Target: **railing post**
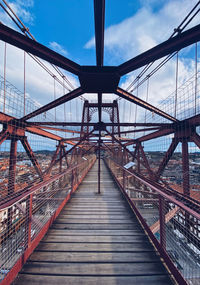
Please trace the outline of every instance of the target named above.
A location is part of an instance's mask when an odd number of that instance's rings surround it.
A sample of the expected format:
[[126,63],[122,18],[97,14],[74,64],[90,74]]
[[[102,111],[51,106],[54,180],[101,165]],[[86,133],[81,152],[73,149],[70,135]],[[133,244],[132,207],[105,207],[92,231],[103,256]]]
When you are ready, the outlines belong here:
[[[124,186],[122,186],[125,191],[126,182],[125,184],[126,175],[124,174],[126,174],[124,169],[122,170],[123,174],[123,178],[122,185]],[[125,163],[125,157],[126,159],[125,154],[125,149],[123,149],[122,163],[123,167]]]
[[[183,181],[183,193],[188,196],[190,196],[190,185],[189,168],[189,161],[188,146],[188,142],[186,138],[183,138],[182,141],[182,163]],[[188,231],[190,228],[190,220],[189,215],[186,211],[185,214],[185,226]]]
[[29,195],[31,196],[28,196],[26,203],[26,209],[25,213],[26,217],[24,218],[26,218],[25,229],[25,248],[26,248],[30,247],[31,243],[31,233],[32,217],[32,204],[33,194]]
[[101,167],[100,160],[100,156],[101,142],[100,140],[101,136],[101,132],[99,132],[99,136],[98,149],[98,194],[102,193],[101,192],[100,185],[101,174],[100,176]]
[[[60,154],[59,167],[59,173],[63,172],[62,171],[62,160],[63,148],[61,144],[60,150]],[[62,185],[62,178],[60,178],[59,181],[59,186],[61,189]]]
[[165,202],[164,198],[160,195],[159,196],[159,214],[160,230],[160,243],[164,250],[165,248],[166,250],[166,236],[165,219]]
[[72,170],[71,179],[71,194],[73,192],[74,182],[74,170]]
[[[16,170],[17,152],[17,139],[13,138],[12,137],[10,144],[10,151],[9,168],[8,186],[8,197],[12,195],[15,191],[15,182]],[[12,227],[12,208],[11,206],[8,210],[7,225],[8,235]]]

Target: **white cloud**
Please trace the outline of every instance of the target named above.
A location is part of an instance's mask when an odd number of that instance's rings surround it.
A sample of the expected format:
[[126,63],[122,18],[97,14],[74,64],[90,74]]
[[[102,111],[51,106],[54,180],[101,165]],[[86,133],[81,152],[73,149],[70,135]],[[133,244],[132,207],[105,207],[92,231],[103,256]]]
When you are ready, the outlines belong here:
[[[54,99],[54,79],[43,69],[28,55],[26,55],[26,98],[30,98],[39,104],[42,105],[46,104]],[[24,78],[24,69],[23,65],[24,59],[24,53],[23,51],[8,44],[7,45],[6,70],[6,79],[23,92]],[[29,14],[30,10],[29,9],[34,5],[34,1],[30,0],[16,0],[9,3],[18,16],[24,21],[27,20],[32,21],[32,14]],[[22,116],[23,110],[22,101],[19,96],[19,99],[16,103],[14,100],[9,102],[8,103],[6,111],[13,115],[18,114],[18,117]],[[16,29],[15,25],[6,14],[3,10],[0,9],[0,19],[4,24]],[[62,70],[63,73],[72,84],[75,88],[79,86],[79,82],[76,77],[71,74],[67,72]],[[63,90],[63,87],[55,80],[56,92],[56,99],[64,94],[68,93],[68,90]],[[75,110],[81,106],[77,106],[76,99],[70,104],[70,109],[66,104],[66,112],[68,119],[71,115],[69,109]],[[52,42],[50,47],[65,55],[67,54],[67,51],[62,48],[58,43]],[[4,42],[0,41],[0,65],[4,67]],[[63,120],[63,106],[57,108],[57,118]],[[56,72],[49,63],[45,62],[45,64],[53,73],[59,77]],[[4,77],[3,67],[0,71],[0,75]],[[28,107],[30,108],[26,110],[27,113],[32,111],[31,106]],[[59,78],[61,82],[64,79]],[[54,110],[52,110],[52,114],[54,115]],[[64,84],[68,87],[67,83]],[[79,112],[79,113],[81,117],[81,112]],[[2,105],[1,110],[2,112]]]
[[[32,8],[34,4],[34,0],[15,0],[17,1],[12,1],[8,2],[9,5],[14,12],[25,24],[32,25],[34,22],[34,16],[32,12],[31,13],[31,8]],[[8,26],[16,30],[18,30],[17,26],[14,23],[11,19],[4,11],[0,6],[0,20],[3,24]],[[10,12],[8,8],[6,9]]]
[[[115,25],[108,27],[105,32],[105,58],[109,60],[109,64],[120,64],[124,60],[131,58],[144,51],[169,38],[173,31],[179,24],[185,16],[192,8],[196,2],[195,0],[188,1],[186,0],[172,0],[168,1],[165,1],[159,11],[153,11],[150,5],[146,5],[150,2],[143,1],[147,3],[143,8],[139,9],[137,13],[130,17]],[[85,48],[89,49],[94,47],[94,37],[86,43]],[[106,52],[108,55],[107,57]]]
[[67,50],[62,47],[61,45],[54,41],[49,43],[49,47],[55,51],[65,56],[68,54]]
[[26,0],[28,1],[22,0],[17,0],[9,3],[9,4],[11,8],[21,20],[30,25],[32,25],[34,21],[34,17],[30,10],[29,9],[33,7],[34,3],[34,1],[32,0]]
[[[137,13],[130,17],[115,25],[108,27],[105,32],[105,60],[107,60],[106,64],[117,65],[139,54],[168,39],[174,30],[197,2],[194,0],[189,1],[185,0],[175,0],[163,1],[149,0],[147,1],[141,0],[143,7],[137,11]],[[161,101],[165,99],[175,90],[176,72],[176,60],[175,58],[171,60],[154,75],[150,78],[149,85],[149,97],[148,102],[155,106],[159,105]],[[190,49],[189,47],[179,54],[178,87],[195,73],[194,64],[194,58],[183,58],[188,56]],[[124,102],[124,100],[120,100],[121,119],[127,121],[135,121],[135,105],[128,102]],[[127,75],[122,85],[125,90],[135,78],[139,72],[138,70]],[[146,100],[146,84],[143,84],[139,89],[138,96],[144,100]],[[144,120],[145,110],[137,106],[137,122],[143,118]],[[174,108],[173,99],[165,111],[174,114]],[[89,49],[94,47],[94,37],[86,43],[85,48]],[[197,16],[190,26],[197,24],[198,18]],[[137,95],[136,89],[133,95]],[[158,10],[158,4],[160,8]],[[165,108],[163,105],[161,108]]]
[[[26,92],[28,96],[43,105],[46,104],[54,99],[54,79],[43,69],[30,57],[26,54]],[[24,76],[24,64],[23,66],[24,58],[24,53],[23,51],[12,46],[8,44],[7,45],[6,73],[6,79],[23,92]],[[56,91],[56,99],[69,91],[63,90],[63,88],[60,84],[55,81]],[[63,71],[66,76],[75,88],[79,85],[77,78],[67,72]],[[3,66],[4,64],[4,43],[0,41],[0,65]],[[8,107],[12,109],[21,108],[21,103],[19,99],[18,106],[14,106],[14,102],[9,102],[10,106]],[[49,63],[45,63],[52,72],[57,75],[55,71]],[[58,114],[57,119],[59,116],[63,118],[63,111]],[[0,75],[3,76],[3,67],[0,72]],[[54,113],[54,111],[51,112]]]

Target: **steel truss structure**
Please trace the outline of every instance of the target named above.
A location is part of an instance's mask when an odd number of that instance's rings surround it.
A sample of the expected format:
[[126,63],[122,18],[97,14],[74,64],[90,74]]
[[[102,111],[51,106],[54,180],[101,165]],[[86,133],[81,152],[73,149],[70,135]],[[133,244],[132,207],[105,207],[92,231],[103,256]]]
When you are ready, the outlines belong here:
[[[96,66],[82,66],[12,29],[0,23],[0,40],[10,44],[71,73],[79,77],[80,87],[19,118],[0,112],[0,122],[3,128],[0,134],[0,143],[10,140],[9,168],[7,192],[0,201],[0,211],[7,211],[7,216],[2,226],[4,230],[0,237],[3,244],[22,229],[25,231],[23,243],[23,252],[13,263],[13,267],[5,274],[1,284],[7,284],[11,282],[46,232],[51,224],[94,163],[97,155],[99,159],[98,182],[98,192],[101,193],[100,176],[100,157],[103,152],[105,161],[115,180],[121,189],[153,243],[159,252],[173,276],[179,284],[188,284],[167,250],[167,222],[171,221],[187,239],[198,247],[200,240],[200,215],[199,200],[192,197],[191,193],[189,169],[189,154],[188,145],[191,141],[200,149],[200,137],[196,129],[200,126],[200,113],[183,120],[178,119],[136,96],[119,86],[120,78],[127,74],[199,41],[200,37],[200,25],[181,32],[162,43],[118,66],[104,66],[104,38],[105,0],[94,0],[96,59]],[[99,96],[97,104],[84,101],[82,117],[82,122],[37,121],[36,117],[84,94],[85,93],[95,93]],[[104,103],[102,97],[103,93],[115,94],[124,99],[143,108],[144,112],[147,110],[165,119],[165,123],[137,122],[120,122],[118,103],[115,99],[112,103]],[[21,143],[37,174],[37,178],[22,189],[16,189],[17,144]],[[31,146],[27,136],[30,133],[58,142],[47,168],[43,170]],[[182,192],[174,189],[162,176],[179,143],[182,148]],[[143,143],[155,139],[170,135],[174,137],[157,169],[152,169],[148,156],[143,147]],[[158,219],[156,223],[148,225],[140,209],[146,206],[158,211]],[[53,214],[40,222],[36,214],[48,204],[49,199],[54,202]],[[67,138],[55,134],[54,131],[62,132],[66,126],[75,127],[81,127],[80,131],[71,131],[78,136]],[[102,111],[109,113],[110,122],[102,122]],[[135,139],[130,139],[123,136],[128,133],[143,134]],[[98,120],[94,123],[91,116],[98,111]],[[18,223],[13,223],[14,215],[18,215],[19,219]],[[128,169],[124,166],[131,161],[133,165]],[[160,235],[159,241],[154,234],[159,231]],[[129,127],[129,131],[122,131],[122,127]],[[58,194],[63,189],[64,196]],[[185,221],[180,222],[180,216]],[[54,173],[57,166],[58,172]],[[70,145],[70,149],[66,148]]]

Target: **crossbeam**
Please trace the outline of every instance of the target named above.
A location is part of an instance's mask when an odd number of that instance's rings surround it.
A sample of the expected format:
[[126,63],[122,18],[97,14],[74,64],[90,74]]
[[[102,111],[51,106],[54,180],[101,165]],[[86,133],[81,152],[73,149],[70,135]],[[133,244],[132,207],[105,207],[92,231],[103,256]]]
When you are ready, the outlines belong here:
[[194,27],[173,37],[162,43],[137,56],[126,62],[118,66],[118,71],[121,76],[133,71],[150,63],[174,52],[179,51],[179,50],[199,41],[200,41],[200,25],[198,25]]

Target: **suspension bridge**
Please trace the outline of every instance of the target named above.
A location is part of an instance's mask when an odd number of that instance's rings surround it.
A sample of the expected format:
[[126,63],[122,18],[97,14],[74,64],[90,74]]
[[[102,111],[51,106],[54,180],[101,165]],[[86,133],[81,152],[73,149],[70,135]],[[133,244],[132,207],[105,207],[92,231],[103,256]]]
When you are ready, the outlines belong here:
[[[117,66],[104,66],[105,0],[94,0],[94,13],[96,56],[96,66],[81,65],[39,43],[7,2],[2,0],[0,6],[16,26],[17,30],[0,23],[0,39],[3,45],[3,74],[0,78],[1,87],[0,98],[1,102],[0,117],[1,130],[0,139],[0,284],[133,284],[200,284],[200,185],[199,174],[200,122],[199,57],[198,43],[200,39],[200,25],[189,26],[199,13],[200,1],[190,10],[168,39],[156,46]],[[53,100],[41,105],[27,94],[27,57],[40,67],[53,81]],[[150,100],[151,79],[171,60],[176,62],[174,92],[157,106]],[[23,74],[24,90],[20,92],[7,78],[7,59],[9,55],[8,46],[16,47],[23,52]],[[179,86],[179,53],[189,46],[194,49],[193,74]],[[120,83],[123,76],[138,71],[136,78],[124,89]],[[74,86],[68,77],[68,73],[75,75],[80,86]],[[145,99],[139,96],[139,89],[145,84]],[[58,96],[58,89],[62,91],[62,95]]]

